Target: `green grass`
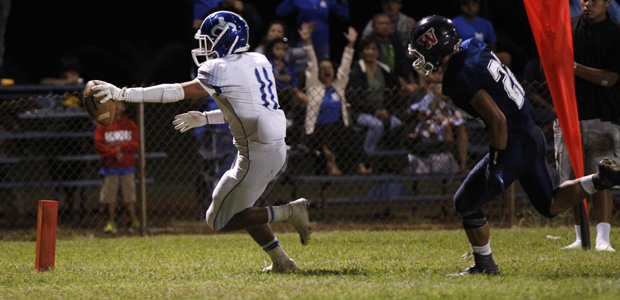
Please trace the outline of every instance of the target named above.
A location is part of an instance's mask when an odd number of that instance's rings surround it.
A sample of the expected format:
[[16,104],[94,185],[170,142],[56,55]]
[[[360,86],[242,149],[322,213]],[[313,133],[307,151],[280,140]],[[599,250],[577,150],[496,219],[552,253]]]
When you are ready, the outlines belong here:
[[[311,245],[302,247],[294,233],[277,234],[284,248],[304,271],[296,274],[263,274],[259,271],[268,264],[268,256],[245,234],[190,235],[110,238],[78,237],[63,237],[57,243],[55,269],[41,273],[34,270],[35,242],[0,242],[0,299],[495,299],[620,299],[620,254],[559,249],[572,241],[574,230],[566,228],[498,229],[492,231],[492,244],[494,255],[502,273],[499,277],[477,276],[451,279],[445,275],[471,265],[473,259],[463,260],[460,255],[470,250],[462,230],[373,231],[340,231],[314,232]],[[560,236],[558,240],[546,239],[546,235]],[[620,230],[612,230],[612,238],[620,235]],[[612,240],[612,244],[620,245],[620,241]]]

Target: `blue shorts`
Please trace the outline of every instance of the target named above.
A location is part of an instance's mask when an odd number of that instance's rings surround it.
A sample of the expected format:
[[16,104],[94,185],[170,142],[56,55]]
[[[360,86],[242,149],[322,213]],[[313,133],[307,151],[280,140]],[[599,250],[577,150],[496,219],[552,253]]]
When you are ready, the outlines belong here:
[[[538,212],[549,218],[555,217],[549,211],[554,192],[558,185],[552,178],[546,159],[546,144],[544,136],[539,127],[535,126],[528,133],[518,140],[509,141],[504,153],[503,173],[505,186],[509,186],[517,179],[528,196],[530,201]],[[479,211],[483,205],[495,197],[487,186],[485,174],[489,160],[488,153],[474,168],[459,188],[454,197],[454,203],[457,212],[462,215],[467,215]]]

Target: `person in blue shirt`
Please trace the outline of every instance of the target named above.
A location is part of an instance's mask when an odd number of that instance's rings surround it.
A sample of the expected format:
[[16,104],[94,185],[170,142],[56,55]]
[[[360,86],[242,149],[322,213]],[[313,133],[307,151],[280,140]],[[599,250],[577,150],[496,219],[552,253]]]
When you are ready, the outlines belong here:
[[[318,60],[329,59],[330,47],[329,48],[330,29],[328,21],[329,15],[333,14],[340,20],[345,21],[349,19],[349,5],[347,0],[284,0],[276,7],[276,15],[279,17],[285,17],[292,13],[296,13],[297,29],[301,28],[301,24],[306,23],[316,23],[316,27],[312,34],[312,41]],[[301,38],[298,43],[302,43]]]
[[452,21],[442,16],[430,16],[422,19],[411,32],[409,50],[416,59],[412,66],[423,76],[443,70],[442,90],[444,95],[450,97],[454,104],[474,118],[479,118],[486,126],[490,139],[489,153],[477,163],[457,191],[453,199],[456,211],[460,214],[467,237],[472,247],[475,264],[458,273],[449,274],[455,276],[476,274],[499,275],[499,269],[492,257],[489,239],[489,225],[482,209],[483,205],[503,193],[504,189],[518,180],[536,210],[545,217],[552,218],[572,207],[590,195],[602,190],[607,190],[620,182],[620,166],[610,159],[604,159],[600,162],[596,173],[573,180],[568,180],[559,185],[552,179],[546,159],[546,142],[541,130],[532,120],[530,104],[523,89],[510,70],[498,60],[486,44],[473,38],[462,41]]
[[199,29],[205,17],[215,8],[219,5],[222,0],[192,0],[193,4],[193,19],[192,26],[194,30]]
[[265,55],[273,67],[274,76],[276,81],[276,89],[279,93],[288,88],[291,89],[297,89],[299,85],[297,77],[297,72],[293,63],[288,60],[288,39],[284,37],[282,38],[277,38],[267,43],[265,50]]
[[488,20],[478,15],[480,8],[480,0],[461,0],[460,3],[462,14],[452,19],[453,22],[459,36],[464,40],[471,38],[475,38],[488,44],[492,51],[496,51],[497,38],[493,24]]
[[497,38],[493,24],[488,20],[478,15],[480,8],[480,0],[461,0],[460,3],[462,14],[452,19],[453,22],[460,37],[464,40],[471,38],[475,38],[487,44],[503,64],[510,68],[511,60],[511,55],[506,51],[497,52],[497,46],[496,48]]

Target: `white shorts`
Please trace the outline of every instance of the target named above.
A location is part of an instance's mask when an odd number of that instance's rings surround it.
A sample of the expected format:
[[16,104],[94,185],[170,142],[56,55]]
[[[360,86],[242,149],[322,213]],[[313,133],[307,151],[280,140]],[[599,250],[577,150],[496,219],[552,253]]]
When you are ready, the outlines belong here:
[[209,226],[215,230],[221,230],[230,220],[233,216],[247,208],[252,207],[263,192],[269,183],[278,173],[285,163],[287,149],[285,144],[283,143],[279,150],[275,151],[271,154],[263,157],[251,160],[238,155],[234,164],[222,177],[213,192],[213,201],[207,211],[206,216],[206,220]]
[[[620,146],[620,126],[614,124],[610,122],[604,122],[597,119],[593,120],[579,121],[580,126],[584,168],[584,174],[587,175],[598,172],[598,163],[603,159],[607,157],[618,161],[617,157],[620,153],[619,144]],[[556,165],[560,178],[560,183],[575,177],[566,146],[557,118],[554,122],[555,153]]]

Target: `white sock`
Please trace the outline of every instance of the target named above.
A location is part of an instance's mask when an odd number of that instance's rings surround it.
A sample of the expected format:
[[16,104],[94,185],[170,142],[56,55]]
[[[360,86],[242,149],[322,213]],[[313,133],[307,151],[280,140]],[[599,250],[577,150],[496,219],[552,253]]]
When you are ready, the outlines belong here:
[[266,253],[268,254],[272,261],[273,262],[280,262],[284,260],[288,260],[289,258],[280,245],[280,244],[277,238],[273,238],[275,239],[263,246],[261,246]]
[[490,239],[485,246],[474,246],[472,245],[473,252],[482,255],[489,255],[491,254]]
[[580,225],[575,225],[576,241],[581,241],[581,229]]
[[594,174],[592,174],[590,175],[584,176],[579,179],[580,182],[583,188],[586,192],[587,193],[591,195],[597,192],[598,191],[594,188],[593,179]]
[[603,243],[610,245],[609,232],[610,234],[610,224],[608,223],[601,222],[596,225],[597,230],[596,245]]
[[290,206],[291,205],[285,204],[287,205],[277,206],[267,206],[268,215],[269,223],[271,223],[283,221],[287,221],[290,217],[292,214],[292,210]]

